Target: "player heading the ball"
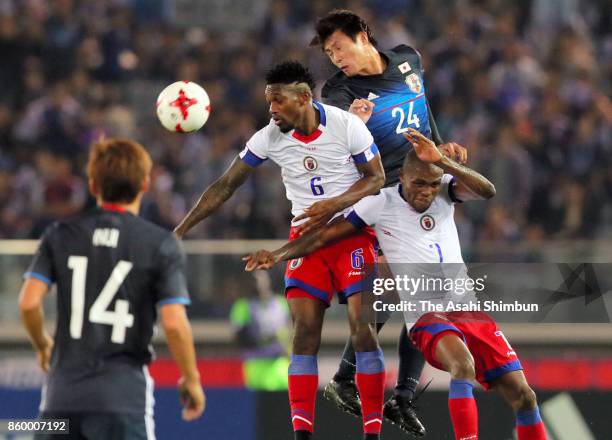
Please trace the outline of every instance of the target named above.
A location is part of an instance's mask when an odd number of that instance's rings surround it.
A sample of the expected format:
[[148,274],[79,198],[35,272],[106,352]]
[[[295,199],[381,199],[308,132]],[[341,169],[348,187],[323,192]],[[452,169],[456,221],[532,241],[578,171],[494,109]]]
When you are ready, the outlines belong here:
[[[255,168],[267,160],[271,160],[280,166],[287,195],[292,204],[293,219],[290,237],[295,239],[301,232],[324,225],[364,197],[378,192],[384,183],[384,173],[378,150],[368,129],[358,117],[335,107],[325,105],[313,99],[314,82],[308,70],[297,62],[288,61],[277,65],[267,73],[265,94],[271,116],[270,123],[254,134],[226,172],[209,187],[176,229],[179,237],[217,210],[247,178]],[[367,439],[377,439],[381,428],[385,372],[383,358],[375,336],[361,319],[361,281],[365,275],[364,266],[376,262],[375,241],[372,231],[365,230],[333,244],[306,258],[288,263],[285,274],[286,294],[293,319],[293,347],[288,379],[292,421],[296,439],[310,439],[314,425],[314,407],[318,381],[317,359],[324,313],[336,291],[341,300],[347,302],[351,333],[357,354],[357,384],[360,389],[364,408],[363,429]]]

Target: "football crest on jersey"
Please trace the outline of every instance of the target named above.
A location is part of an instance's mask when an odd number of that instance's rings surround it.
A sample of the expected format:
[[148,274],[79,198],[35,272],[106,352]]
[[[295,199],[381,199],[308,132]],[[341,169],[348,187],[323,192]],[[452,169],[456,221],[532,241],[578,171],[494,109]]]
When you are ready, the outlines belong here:
[[303,258],[296,258],[298,259],[294,259],[289,263],[289,267],[292,271],[293,270],[297,268],[302,264]]
[[309,171],[313,171],[317,169],[318,165],[316,159],[310,156],[308,156],[304,158],[303,162],[305,169]]
[[423,229],[427,231],[428,231],[432,230],[435,226],[435,222],[434,218],[430,215],[428,214],[424,214],[420,219],[420,224]]
[[421,81],[419,77],[416,73],[412,73],[405,78],[405,82],[411,91],[415,93],[420,93],[422,89],[422,85]]

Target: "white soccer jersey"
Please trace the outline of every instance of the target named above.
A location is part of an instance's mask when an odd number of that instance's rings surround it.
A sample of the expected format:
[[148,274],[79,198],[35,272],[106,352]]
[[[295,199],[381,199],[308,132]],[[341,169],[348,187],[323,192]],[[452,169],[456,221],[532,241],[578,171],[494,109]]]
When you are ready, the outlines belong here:
[[449,192],[449,186],[453,177],[446,173],[442,178],[440,193],[425,212],[419,213],[406,202],[401,194],[401,186],[399,185],[382,189],[379,194],[366,197],[353,206],[353,210],[345,217],[355,225],[361,228],[364,224],[374,226],[379,243],[389,263],[463,263],[458,235],[454,219],[454,203]]
[[356,164],[368,162],[374,158],[378,151],[372,136],[364,123],[356,116],[340,109],[314,101],[313,103],[320,112],[320,124],[317,130],[307,137],[293,130],[283,134],[273,120],[250,138],[240,156],[245,163],[255,167],[270,159],[280,166],[287,197],[292,203],[292,214],[297,217],[308,207],[318,201],[341,195],[361,177]]
[[[449,282],[454,286],[464,283],[468,275],[462,258],[460,244],[454,218],[454,196],[452,190],[452,175],[444,174],[442,180],[440,192],[426,211],[419,214],[401,195],[401,185],[385,188],[378,194],[364,198],[354,205],[352,210],[345,215],[346,219],[358,228],[373,225],[380,245],[395,277],[408,277],[428,284],[408,284],[410,290],[398,290],[401,299],[414,301],[425,300],[444,304],[450,300],[456,303],[474,301],[475,297],[472,290],[448,290]],[[404,312],[406,322],[414,322],[425,312],[421,307],[416,310]]]

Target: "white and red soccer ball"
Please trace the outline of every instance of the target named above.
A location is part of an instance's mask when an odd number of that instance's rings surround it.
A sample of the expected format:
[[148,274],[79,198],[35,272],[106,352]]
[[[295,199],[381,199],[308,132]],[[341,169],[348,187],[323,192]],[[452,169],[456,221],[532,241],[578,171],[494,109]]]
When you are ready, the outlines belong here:
[[171,131],[178,132],[191,132],[199,129],[207,122],[211,109],[209,96],[203,88],[194,82],[182,81],[178,81],[168,86],[159,94],[156,105],[158,119],[165,128]]

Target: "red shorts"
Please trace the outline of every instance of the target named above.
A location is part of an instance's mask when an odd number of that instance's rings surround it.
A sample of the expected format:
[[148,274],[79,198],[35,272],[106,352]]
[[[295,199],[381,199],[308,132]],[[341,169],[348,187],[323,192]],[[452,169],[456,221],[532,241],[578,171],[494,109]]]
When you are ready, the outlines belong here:
[[442,369],[435,357],[436,344],[442,336],[452,332],[461,337],[466,344],[475,361],[476,379],[485,389],[489,389],[489,383],[495,379],[510,372],[523,369],[515,352],[493,319],[487,314],[483,312],[449,312],[447,313],[427,313],[420,317],[410,331],[410,337],[417,348],[423,353],[426,360],[435,368]]
[[[344,303],[349,296],[360,292],[364,289],[363,282],[367,276],[366,269],[375,267],[377,260],[377,242],[374,231],[370,228],[365,228],[355,234],[327,245],[304,257],[288,261],[285,273],[285,289],[287,298],[298,297],[311,297],[321,300],[329,306],[332,300],[334,291],[338,293],[339,302]],[[291,228],[289,240],[293,240],[298,237],[295,228]]]

